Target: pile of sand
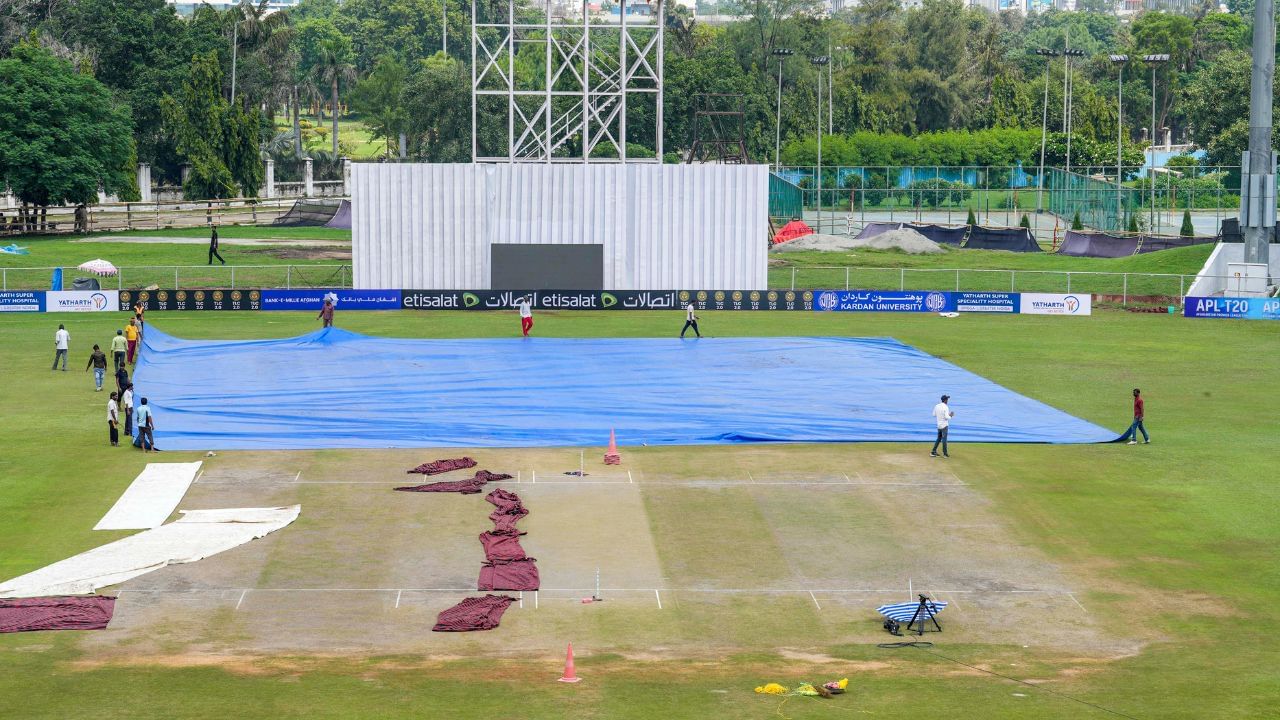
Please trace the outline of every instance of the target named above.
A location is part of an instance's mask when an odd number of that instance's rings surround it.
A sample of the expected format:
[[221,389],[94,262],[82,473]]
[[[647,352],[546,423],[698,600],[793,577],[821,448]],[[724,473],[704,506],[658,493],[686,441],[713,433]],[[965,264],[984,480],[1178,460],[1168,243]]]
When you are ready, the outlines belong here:
[[944,247],[930,240],[914,230],[907,228],[888,231],[869,239],[858,239],[847,236],[820,234],[807,235],[773,247],[772,252],[814,251],[835,251],[861,249],[888,250],[897,250],[910,254],[933,254],[945,252]]

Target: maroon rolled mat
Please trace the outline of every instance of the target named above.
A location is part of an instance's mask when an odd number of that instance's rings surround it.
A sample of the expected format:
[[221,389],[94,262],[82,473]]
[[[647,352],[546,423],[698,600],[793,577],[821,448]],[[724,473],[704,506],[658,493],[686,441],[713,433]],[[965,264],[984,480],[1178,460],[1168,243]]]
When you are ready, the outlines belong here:
[[486,560],[490,561],[509,560],[521,560],[527,557],[520,543],[519,537],[522,533],[515,531],[489,531],[481,534],[479,538],[484,548]]
[[487,495],[486,500],[495,506],[495,511],[491,513],[489,517],[493,521],[496,532],[514,532],[516,524],[520,519],[527,515],[529,511],[524,507],[518,495],[502,489],[497,489]]
[[478,590],[534,591],[539,589],[540,582],[535,558],[525,558],[520,560],[487,562],[482,567],[477,586]]
[[478,494],[487,483],[511,478],[510,474],[500,474],[480,469],[472,478],[456,481],[443,481],[414,486],[408,486],[393,488],[398,491],[415,492],[457,492],[463,494]]
[[469,457],[463,457],[452,459],[442,459],[428,462],[406,472],[409,474],[415,474],[434,475],[460,469],[464,469],[476,466],[477,464],[475,460]]
[[116,597],[95,596],[64,596],[0,599],[0,633],[8,633],[47,630],[81,630],[104,629],[112,618]]
[[461,632],[487,630],[497,628],[505,611],[515,599],[509,596],[487,595],[482,598],[466,598],[456,605],[441,612],[438,616],[436,625],[432,629],[436,632]]

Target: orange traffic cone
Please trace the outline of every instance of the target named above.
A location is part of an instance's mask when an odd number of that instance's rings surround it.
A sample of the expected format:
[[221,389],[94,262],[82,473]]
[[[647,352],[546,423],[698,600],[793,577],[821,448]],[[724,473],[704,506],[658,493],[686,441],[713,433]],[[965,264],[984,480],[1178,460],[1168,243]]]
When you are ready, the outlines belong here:
[[615,465],[620,464],[621,459],[617,449],[615,431],[611,428],[610,435],[610,439],[607,451],[603,458],[606,465]]
[[558,679],[559,682],[572,683],[578,682],[582,679],[577,677],[575,673],[573,649],[569,642],[567,652],[564,673],[562,677]]

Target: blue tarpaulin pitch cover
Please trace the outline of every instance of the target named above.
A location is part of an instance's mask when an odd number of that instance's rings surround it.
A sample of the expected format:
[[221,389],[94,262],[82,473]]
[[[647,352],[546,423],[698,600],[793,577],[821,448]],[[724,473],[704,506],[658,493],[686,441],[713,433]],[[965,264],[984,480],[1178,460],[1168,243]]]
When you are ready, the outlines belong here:
[[931,411],[942,393],[950,394],[955,415],[950,442],[1089,443],[1115,441],[1117,434],[1019,394],[891,338],[798,337],[687,339],[488,339],[432,340],[369,337],[333,328],[284,339],[193,341],[168,336],[149,322],[135,379],[138,396],[147,397],[156,414],[157,446],[167,450],[464,447],[603,446],[612,428],[623,445],[708,444],[767,442],[933,441],[936,429]]

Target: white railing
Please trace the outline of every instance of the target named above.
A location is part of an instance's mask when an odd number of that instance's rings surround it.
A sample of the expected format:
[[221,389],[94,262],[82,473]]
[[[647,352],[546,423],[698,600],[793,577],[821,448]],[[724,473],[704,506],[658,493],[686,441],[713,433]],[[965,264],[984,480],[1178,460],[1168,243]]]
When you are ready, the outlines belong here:
[[[108,289],[134,290],[156,287],[166,289],[191,289],[214,288],[221,289],[300,288],[317,287],[350,288],[352,281],[351,264],[279,264],[275,265],[209,265],[127,266],[118,268],[119,274],[113,277],[99,278],[100,287]],[[55,267],[34,268],[0,268],[0,290],[36,290],[48,288]],[[89,275],[74,267],[63,267],[63,287],[70,287],[73,277]],[[203,247],[193,246],[193,252],[204,253]]]

